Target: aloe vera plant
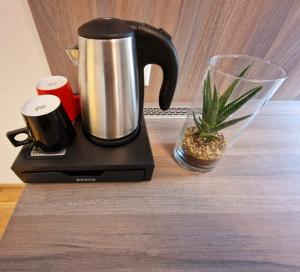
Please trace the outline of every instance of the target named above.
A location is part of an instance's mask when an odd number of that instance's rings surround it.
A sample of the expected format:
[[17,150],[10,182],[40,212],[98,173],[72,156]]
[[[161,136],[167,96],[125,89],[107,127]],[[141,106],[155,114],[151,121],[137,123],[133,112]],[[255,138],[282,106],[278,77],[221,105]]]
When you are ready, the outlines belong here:
[[263,86],[258,86],[249,90],[239,97],[233,101],[228,102],[231,96],[235,90],[240,80],[246,73],[250,67],[249,64],[237,77],[224,92],[220,95],[216,88],[216,87],[213,83],[213,89],[209,71],[204,82],[203,91],[203,99],[202,116],[197,116],[193,112],[194,121],[196,125],[198,131],[197,132],[198,136],[206,141],[211,141],[215,139],[219,139],[218,134],[219,131],[225,128],[233,125],[237,123],[250,117],[253,114],[246,115],[232,120],[226,121],[226,119],[238,110],[261,90]]

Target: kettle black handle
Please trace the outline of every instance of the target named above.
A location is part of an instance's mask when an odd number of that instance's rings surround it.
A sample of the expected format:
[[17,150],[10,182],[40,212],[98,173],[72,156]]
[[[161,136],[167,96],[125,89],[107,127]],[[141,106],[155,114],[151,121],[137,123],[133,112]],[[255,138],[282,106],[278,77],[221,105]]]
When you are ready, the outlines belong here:
[[144,77],[144,67],[148,64],[157,64],[162,68],[163,74],[163,80],[160,91],[159,100],[160,109],[164,110],[168,110],[172,101],[176,86],[178,77],[178,59],[176,50],[171,40],[171,36],[167,32],[162,29],[158,29],[140,22],[132,21],[126,21],[126,23],[132,27],[135,31],[136,42],[138,58],[139,74],[139,85],[142,103],[143,103]]

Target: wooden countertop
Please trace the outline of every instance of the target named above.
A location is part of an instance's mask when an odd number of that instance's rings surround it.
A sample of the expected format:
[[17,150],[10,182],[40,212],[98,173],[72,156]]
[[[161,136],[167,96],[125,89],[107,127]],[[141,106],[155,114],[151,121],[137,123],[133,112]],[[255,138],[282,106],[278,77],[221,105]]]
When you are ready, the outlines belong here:
[[185,119],[147,119],[147,123],[155,159],[156,167],[152,181],[136,183],[111,183],[27,185],[0,244],[0,271],[150,271],[221,271],[240,272],[244,271],[271,272],[300,271],[300,102],[270,102],[241,137],[239,141],[226,155],[213,172],[202,174],[187,171],[179,167],[172,158],[173,146]]

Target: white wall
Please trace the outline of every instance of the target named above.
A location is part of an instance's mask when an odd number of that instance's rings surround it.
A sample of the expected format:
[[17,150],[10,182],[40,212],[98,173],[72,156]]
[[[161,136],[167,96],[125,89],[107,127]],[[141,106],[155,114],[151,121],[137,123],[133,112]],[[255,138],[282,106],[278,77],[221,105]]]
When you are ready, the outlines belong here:
[[16,183],[21,182],[15,174],[10,169],[10,167],[20,149],[12,146],[5,135],[7,131],[25,126],[23,120],[19,112],[20,107],[25,100],[35,94],[35,83],[41,78],[50,75],[50,71],[45,56],[28,4],[26,0],[0,0],[0,31],[1,35],[0,42],[0,148],[0,183]]

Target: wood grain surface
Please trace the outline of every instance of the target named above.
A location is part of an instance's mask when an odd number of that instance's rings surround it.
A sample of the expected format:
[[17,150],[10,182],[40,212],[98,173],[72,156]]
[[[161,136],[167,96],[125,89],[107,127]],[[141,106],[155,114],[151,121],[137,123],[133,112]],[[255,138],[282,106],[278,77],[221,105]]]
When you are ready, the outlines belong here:
[[300,106],[300,102],[270,102],[265,108],[235,146],[226,155],[213,172],[202,174],[187,171],[179,167],[173,159],[171,153],[184,119],[146,119],[153,149],[156,166],[152,182],[122,183],[56,184],[27,185],[0,244],[0,272],[15,271],[115,271],[159,271],[274,272],[300,272]]
[[10,184],[12,185],[4,184],[0,184],[0,241],[1,239],[7,224],[13,212],[15,207],[24,188],[24,184]]
[[[274,97],[274,99],[287,100],[300,99],[300,92],[299,88],[300,80],[300,4],[298,0],[177,0],[49,0],[28,0],[52,74],[66,75],[71,81],[73,86],[77,91],[77,70],[65,56],[64,48],[77,43],[77,28],[83,23],[93,18],[101,16],[110,16],[141,21],[163,28],[171,34],[179,55],[180,65],[179,81],[175,97],[175,101],[190,101],[193,91],[198,89],[209,57],[218,54],[247,54],[269,59],[281,65],[288,71],[289,77],[284,86]],[[161,75],[160,68],[154,67],[149,86],[146,91],[145,100],[151,102],[157,102],[161,81]]]

